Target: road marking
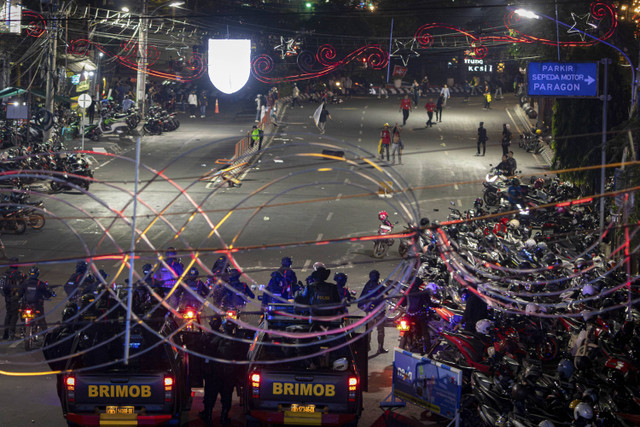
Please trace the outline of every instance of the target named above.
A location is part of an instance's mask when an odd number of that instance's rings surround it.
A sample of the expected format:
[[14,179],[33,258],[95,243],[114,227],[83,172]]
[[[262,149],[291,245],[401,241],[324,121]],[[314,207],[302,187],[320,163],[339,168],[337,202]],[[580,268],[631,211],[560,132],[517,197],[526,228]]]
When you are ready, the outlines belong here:
[[449,155],[448,151],[445,150],[444,152],[446,156],[447,155],[448,156]]
[[364,126],[363,122],[362,124],[361,122],[360,127],[363,128]]
[[303,272],[307,271],[307,270],[311,263],[311,261],[312,260],[306,259],[301,270]]
[[362,138],[358,138],[358,140],[357,140],[359,143],[362,142]]
[[17,346],[21,344],[21,341],[17,341],[15,342],[11,344],[10,344],[9,348],[13,348],[12,349],[17,347]]
[[462,203],[460,199],[457,199],[457,203],[459,207],[462,207]]
[[5,244],[5,246],[23,246],[27,244],[27,240],[18,240],[10,241],[12,240],[7,240]]
[[359,135],[362,135],[363,134],[363,130],[362,129],[359,131]]
[[459,188],[457,184],[454,184],[454,188],[455,190],[459,190]]
[[330,221],[333,215],[333,212],[330,212],[327,217],[326,220],[326,221]]
[[107,150],[103,147],[95,147],[92,151],[99,153],[107,153]]
[[319,233],[316,239],[316,241],[321,241],[323,236],[323,234],[321,233]]
[[342,196],[342,193],[339,193],[336,198],[336,200],[341,200]]

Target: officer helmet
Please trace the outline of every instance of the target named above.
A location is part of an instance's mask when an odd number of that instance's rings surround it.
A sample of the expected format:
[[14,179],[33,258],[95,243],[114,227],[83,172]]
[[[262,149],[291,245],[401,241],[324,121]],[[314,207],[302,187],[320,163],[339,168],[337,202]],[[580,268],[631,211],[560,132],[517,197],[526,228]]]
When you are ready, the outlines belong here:
[[199,272],[197,268],[195,267],[193,267],[189,270],[188,275],[191,278],[195,278],[199,276]]
[[38,277],[40,273],[39,269],[37,266],[33,266],[29,271],[29,276],[33,278],[38,278]]
[[175,258],[177,255],[177,253],[174,247],[169,247],[165,253],[166,258]]
[[378,280],[380,277],[380,273],[376,270],[372,270],[369,274],[370,281],[371,280]]
[[240,271],[236,269],[231,269],[229,272],[229,278],[233,280],[236,279],[238,279],[241,275]]
[[281,265],[284,267],[291,267],[292,263],[292,259],[289,257],[283,257],[281,261]]
[[348,277],[345,273],[339,272],[334,275],[334,281],[339,285],[345,285],[347,281]]
[[150,273],[152,269],[152,265],[150,264],[145,264],[142,268],[143,273],[146,275]]
[[87,268],[87,263],[84,261],[78,261],[76,265],[76,272],[81,273],[82,273],[86,272]]

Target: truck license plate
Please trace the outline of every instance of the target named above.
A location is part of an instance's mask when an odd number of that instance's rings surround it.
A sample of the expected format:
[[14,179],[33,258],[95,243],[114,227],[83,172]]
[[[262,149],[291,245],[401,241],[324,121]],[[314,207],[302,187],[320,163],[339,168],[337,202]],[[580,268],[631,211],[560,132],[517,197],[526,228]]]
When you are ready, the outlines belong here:
[[306,405],[292,404],[290,408],[291,412],[298,412],[311,413],[315,412],[315,405],[311,404],[312,405]]
[[134,414],[135,407],[133,406],[107,406],[106,409],[106,414],[109,415],[130,415]]

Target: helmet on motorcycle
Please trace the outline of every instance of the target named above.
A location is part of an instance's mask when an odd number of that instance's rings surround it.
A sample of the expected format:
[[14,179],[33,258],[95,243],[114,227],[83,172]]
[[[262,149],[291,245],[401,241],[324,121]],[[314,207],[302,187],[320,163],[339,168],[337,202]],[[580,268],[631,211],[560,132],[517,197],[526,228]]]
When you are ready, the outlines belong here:
[[564,359],[559,362],[557,370],[561,378],[567,380],[573,375],[574,369],[573,363],[569,360],[568,359]]
[[292,259],[289,257],[283,257],[281,261],[281,265],[284,267],[291,267],[292,263]]
[[380,211],[378,214],[378,216],[379,220],[383,221],[387,219],[389,215],[388,214],[386,211]]
[[340,372],[344,372],[348,369],[349,365],[347,358],[340,358],[336,360],[335,360],[332,365],[332,370]]
[[537,178],[534,183],[534,188],[536,189],[540,189],[544,187],[545,182],[543,178]]
[[538,313],[538,305],[534,303],[528,303],[525,308],[525,313],[528,315],[534,315]]
[[39,269],[37,266],[33,266],[29,271],[29,276],[32,278],[38,278],[38,277],[40,273]]
[[537,134],[535,135],[540,135],[542,134],[542,130],[540,129],[536,129],[535,133]]
[[192,267],[189,271],[188,273],[188,277],[191,278],[196,278],[199,276],[199,272],[197,268],[196,267]]
[[536,251],[541,251],[546,252],[548,249],[548,247],[546,243],[544,242],[539,242],[536,247]]
[[493,326],[493,324],[490,320],[486,319],[482,319],[478,321],[477,322],[475,328],[477,332],[481,334],[486,334],[485,335],[489,333]]
[[591,388],[588,388],[583,391],[582,397],[582,401],[587,403],[594,404],[596,403],[598,399],[598,395],[595,389]]
[[62,319],[63,321],[67,321],[76,315],[77,315],[78,309],[76,305],[77,304],[69,303],[64,309],[62,313]]
[[79,304],[81,308],[85,308],[95,301],[95,299],[93,294],[83,294],[80,299]]
[[430,282],[426,285],[425,289],[431,296],[435,295],[438,291],[438,286],[436,283]]
[[531,250],[536,247],[537,242],[532,238],[526,240],[524,245],[527,250]]
[[428,218],[424,217],[420,219],[420,227],[425,228],[423,227],[428,227],[430,224],[430,220]]
[[474,207],[477,209],[483,207],[484,202],[483,202],[482,198],[476,198],[474,202]]
[[84,261],[78,261],[76,265],[76,272],[78,273],[82,273],[86,272],[87,268],[87,263]]
[[538,427],[555,427],[554,423],[552,421],[548,420],[542,420],[538,425]]
[[577,399],[575,399],[570,402],[569,407],[570,410],[574,410],[577,406],[577,405],[581,403],[581,400]]
[[574,360],[575,366],[578,370],[587,370],[591,369],[592,366],[592,362],[590,358],[586,356],[576,356]]
[[334,281],[339,285],[344,286],[346,283],[348,278],[346,274],[344,273],[339,272],[334,275]]
[[582,289],[582,295],[585,296],[594,296],[597,292],[595,288],[591,283],[588,283],[584,285]]
[[380,278],[380,274],[377,270],[373,270],[369,272],[369,276],[370,280],[377,280]]
[[513,219],[508,222],[508,227],[512,229],[518,229],[520,226],[520,221],[516,219]]
[[525,385],[520,383],[515,383],[517,384],[514,384],[511,390],[511,395],[512,399],[517,401],[521,401],[525,400],[528,395],[528,391],[526,386]]
[[577,404],[574,410],[574,418],[577,422],[577,420],[591,420],[594,415],[593,409],[590,404],[583,402],[579,402],[581,403]]

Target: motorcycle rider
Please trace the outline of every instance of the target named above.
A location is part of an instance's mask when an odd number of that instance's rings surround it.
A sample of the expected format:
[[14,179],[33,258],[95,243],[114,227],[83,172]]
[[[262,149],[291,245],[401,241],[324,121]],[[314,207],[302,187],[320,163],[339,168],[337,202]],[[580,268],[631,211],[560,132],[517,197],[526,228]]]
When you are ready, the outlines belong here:
[[206,285],[209,287],[213,302],[217,306],[219,307],[225,294],[225,284],[229,279],[230,262],[226,256],[222,255],[216,260],[211,269],[213,274],[207,278]]
[[341,302],[341,298],[339,294],[337,285],[326,281],[330,276],[330,270],[324,267],[320,267],[311,274],[314,284],[310,291],[309,303],[312,307],[312,311],[319,316],[334,316],[339,310],[338,306]]
[[[379,220],[383,223],[381,224],[390,228],[389,232],[393,229],[393,225],[388,219],[389,216],[387,212],[383,210],[379,212],[378,216]],[[382,234],[380,230],[379,229],[379,234]]]
[[270,303],[274,303],[283,302],[282,299],[284,299],[283,292],[284,294],[284,279],[279,270],[271,273],[271,278],[263,294],[262,299],[262,309],[264,310]]
[[[19,269],[17,265],[12,264],[6,272],[1,280],[2,289],[5,300],[6,313],[4,327],[3,339],[15,340],[16,325],[19,315],[19,305],[24,293],[24,289],[22,285],[25,279],[24,275]],[[17,262],[18,258],[12,258],[11,262]]]
[[184,283],[192,291],[201,297],[202,300],[195,296],[190,292],[182,287],[179,289],[180,299],[180,307],[192,306],[197,309],[200,309],[203,300],[208,296],[209,290],[207,286],[199,278],[199,270],[195,267],[191,267],[186,276]]
[[69,277],[63,288],[68,298],[77,299],[80,295],[79,287],[83,282],[89,278],[86,276],[92,276],[88,272],[88,267],[86,261],[77,261],[75,272]]
[[177,254],[174,247],[169,247],[165,253],[165,260],[161,265],[159,270],[154,274],[154,278],[161,282],[165,292],[165,295],[171,290],[176,283],[178,278],[181,277],[184,272],[184,266],[179,258],[177,258]]
[[229,281],[228,283],[229,287],[225,288],[225,294],[222,299],[223,306],[230,308],[240,309],[246,305],[246,296],[254,300],[255,295],[247,284],[239,280],[241,276],[241,272],[236,269],[231,269],[229,272]]
[[420,288],[424,282],[418,277],[416,277],[408,290],[406,296],[401,303],[401,306],[406,307],[405,311],[409,320],[416,327],[415,334],[417,339],[424,338],[423,347],[420,349],[422,354],[426,353],[430,344],[430,337],[428,327],[428,321],[429,309],[431,302],[429,291],[425,290],[421,292]]
[[292,259],[289,257],[283,257],[281,262],[281,266],[278,271],[284,280],[284,286],[282,294],[283,298],[289,299],[294,297],[295,293],[299,290],[298,281],[296,274],[291,268],[292,264]]
[[[385,289],[383,285],[379,282],[380,274],[376,269],[369,272],[369,280],[365,285],[360,296],[359,308],[368,314],[374,311],[382,304],[386,304],[383,293]],[[384,324],[384,318],[386,310],[383,307],[376,315],[371,317],[367,324],[367,329],[372,330],[377,323],[378,349],[378,353],[386,353],[389,351],[384,348],[384,339],[385,335]],[[368,350],[371,350],[371,331],[368,332]]]
[[512,181],[510,186],[507,191],[508,197],[508,201],[513,205],[521,204],[524,194],[524,190],[520,184],[520,182],[516,177]]
[[23,284],[23,302],[25,306],[33,307],[39,314],[37,321],[43,331],[47,329],[47,325],[44,313],[44,300],[55,296],[55,293],[48,288],[46,281],[39,280],[39,276],[40,272],[38,266],[33,266],[29,271],[28,277]]
[[341,299],[343,302],[348,303],[353,300],[353,297],[350,290],[346,285],[347,283],[348,277],[345,273],[339,272],[334,275],[334,280],[338,288],[338,292]]

